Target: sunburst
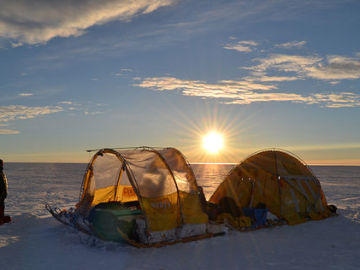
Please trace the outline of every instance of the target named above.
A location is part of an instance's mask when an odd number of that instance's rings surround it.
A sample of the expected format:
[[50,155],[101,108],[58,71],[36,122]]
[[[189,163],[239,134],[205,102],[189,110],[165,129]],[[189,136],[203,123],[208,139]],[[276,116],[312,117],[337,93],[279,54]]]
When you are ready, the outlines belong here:
[[224,140],[223,135],[215,131],[212,131],[204,136],[203,139],[203,148],[210,154],[218,154],[224,147]]

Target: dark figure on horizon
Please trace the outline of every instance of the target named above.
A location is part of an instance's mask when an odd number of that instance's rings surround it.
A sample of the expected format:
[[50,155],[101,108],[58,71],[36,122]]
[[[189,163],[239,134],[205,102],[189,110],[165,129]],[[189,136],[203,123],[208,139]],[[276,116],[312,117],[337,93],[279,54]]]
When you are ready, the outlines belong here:
[[7,196],[7,192],[8,186],[7,179],[5,174],[3,171],[3,160],[0,159],[0,225],[4,224],[5,223],[9,223],[11,220],[10,216],[4,216],[4,212],[5,206],[4,201]]

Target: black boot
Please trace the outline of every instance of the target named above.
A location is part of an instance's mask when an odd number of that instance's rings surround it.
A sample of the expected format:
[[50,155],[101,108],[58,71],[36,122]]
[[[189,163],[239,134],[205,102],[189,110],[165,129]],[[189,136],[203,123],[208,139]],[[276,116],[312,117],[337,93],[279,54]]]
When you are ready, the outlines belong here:
[[0,224],[1,226],[4,222],[4,206],[0,206]]
[[2,225],[2,224],[11,222],[11,217],[9,216],[4,216],[4,206],[0,206],[0,225]]

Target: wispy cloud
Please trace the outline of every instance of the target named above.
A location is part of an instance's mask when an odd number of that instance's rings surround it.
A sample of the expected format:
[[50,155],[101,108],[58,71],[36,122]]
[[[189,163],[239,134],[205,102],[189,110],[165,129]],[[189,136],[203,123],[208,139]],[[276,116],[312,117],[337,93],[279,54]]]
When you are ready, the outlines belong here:
[[[134,78],[135,86],[151,89],[157,91],[175,91],[184,95],[205,98],[218,99],[224,104],[249,104],[257,102],[287,102],[309,104],[316,104],[321,107],[335,108],[356,107],[360,107],[360,94],[351,92],[339,91],[322,91],[318,93],[312,93],[305,95],[301,93],[301,89],[290,91],[279,87],[279,83],[301,80],[306,80],[310,78],[325,80],[334,85],[345,79],[360,79],[360,56],[358,52],[354,57],[349,57],[334,55],[326,57],[321,57],[317,55],[304,56],[300,55],[278,54],[270,54],[268,57],[252,59],[259,64],[246,67],[238,67],[241,69],[249,71],[250,75],[244,76],[240,79],[236,80],[220,80],[215,83],[210,83],[198,80],[183,80],[178,78],[167,76],[162,77]],[[251,48],[259,45],[254,41],[248,40],[226,45],[224,48],[228,49],[251,52]],[[304,41],[295,41],[276,45],[281,48],[300,47],[307,43]]]
[[90,112],[88,111],[84,111],[84,114],[87,115],[97,115],[105,113],[101,111],[94,111]]
[[235,50],[241,52],[249,52],[253,51],[258,44],[254,41],[250,41],[252,40],[248,41],[239,41],[235,43],[230,43],[225,45],[224,48],[224,49],[231,50]]
[[273,85],[262,84],[245,81],[227,80],[223,80],[216,84],[210,84],[203,81],[197,81],[183,80],[172,77],[154,77],[150,78],[146,78],[139,83],[134,85],[145,88],[150,88],[154,89],[158,91],[181,90],[187,95],[203,95],[200,93],[207,93],[211,96],[212,95],[218,95],[215,93],[218,93],[225,96],[230,95],[231,97],[241,92],[245,92],[253,90],[268,90],[277,88]]
[[355,58],[339,56],[329,56],[325,64],[321,64],[309,67],[306,70],[308,76],[319,79],[328,80],[354,79],[360,79],[360,58],[359,56]]
[[223,104],[249,104],[257,102],[289,102],[309,104],[318,104],[323,107],[335,108],[348,107],[360,107],[360,95],[351,92],[329,93],[317,93],[306,96],[297,93],[275,92],[273,90],[278,88],[274,85],[264,84],[256,84],[246,81],[224,80],[214,84],[207,83],[203,81],[199,81],[183,80],[172,77],[153,77],[146,78],[134,85],[139,87],[151,89],[157,91],[179,91],[182,95],[189,96],[194,96],[204,98],[220,99]]
[[247,69],[259,73],[264,73],[270,70],[275,70],[285,72],[294,72],[299,78],[304,77],[308,77],[323,80],[329,80],[358,79],[360,78],[360,56],[352,57],[336,56],[329,56],[325,59],[317,56],[302,56],[296,55],[274,54],[266,58],[254,59],[261,64],[249,67],[243,67],[243,69]]
[[[239,68],[252,71],[252,76],[247,78],[247,80],[266,82],[273,82],[290,81],[298,79],[309,78],[313,78],[323,80],[329,80],[331,84],[336,84],[339,80],[350,79],[360,79],[360,53],[356,53],[354,57],[331,55],[324,58],[317,55],[307,56],[283,54],[272,54],[267,57],[261,58],[256,58],[252,61],[259,62],[258,65],[247,67],[241,67]],[[259,46],[257,42],[251,41],[238,41],[240,42],[227,44],[224,49],[235,50],[242,52],[251,52],[255,46]],[[275,45],[275,46],[283,49],[300,48],[306,44],[306,41],[292,41],[290,42]],[[274,70],[284,72],[291,72],[297,76],[268,76],[267,71]]]
[[118,71],[120,72],[116,72],[112,74],[115,76],[122,76],[130,74],[132,71],[133,73],[133,70],[129,68],[122,68]]
[[20,46],[24,43],[31,44],[36,44],[45,43],[51,39],[57,37],[81,36],[89,28],[95,25],[100,25],[115,20],[128,21],[138,15],[150,13],[161,7],[174,4],[176,0],[105,0],[101,1],[85,0],[54,1],[42,0],[26,1],[28,0],[20,0],[16,1],[1,1],[0,18],[0,37],[11,39],[14,47]]
[[252,72],[252,76],[250,76],[244,77],[244,80],[249,81],[268,82],[277,82],[294,81],[299,80],[299,77],[295,76],[269,76],[264,72]]
[[68,101],[63,101],[56,103],[58,104],[62,107],[63,111],[67,112],[68,111],[73,111],[71,112],[78,111],[82,111],[87,109],[85,108],[84,108],[83,104],[82,104],[75,102],[67,100]]
[[120,71],[123,72],[132,72],[133,70],[129,68],[121,68]]
[[25,97],[29,96],[33,96],[33,93],[21,93],[19,94],[18,95],[18,96]]
[[306,41],[292,41],[290,42],[283,43],[279,44],[276,44],[275,47],[286,49],[299,48],[301,48],[305,46],[306,45]]
[[258,72],[264,72],[269,69],[274,69],[287,72],[291,72],[304,73],[309,68],[321,62],[322,58],[319,57],[307,56],[291,55],[279,54],[273,54],[266,58],[258,58],[253,60],[261,63],[251,67],[244,67],[244,69],[252,70]]
[[74,103],[71,101],[62,101],[58,103],[61,104],[71,105]]
[[6,122],[18,119],[29,119],[44,115],[60,112],[64,110],[62,107],[58,106],[51,106],[35,107],[31,107],[19,105],[10,105],[8,106],[0,106],[0,122]]
[[6,129],[1,129],[0,127],[0,135],[8,135],[19,134],[20,132],[16,130]]

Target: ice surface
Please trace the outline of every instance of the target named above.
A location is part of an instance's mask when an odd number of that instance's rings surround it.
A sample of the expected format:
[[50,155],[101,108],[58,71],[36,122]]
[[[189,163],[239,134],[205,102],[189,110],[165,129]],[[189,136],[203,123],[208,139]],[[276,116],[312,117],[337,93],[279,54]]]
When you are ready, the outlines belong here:
[[[360,269],[360,167],[311,167],[319,178],[329,203],[338,205],[340,216],[320,221],[314,221],[294,226],[284,226],[250,232],[231,231],[224,236],[160,248],[139,249],[123,244],[105,243],[89,237],[61,224],[51,217],[44,208],[44,202],[66,208],[72,206],[78,201],[79,191],[86,164],[30,164],[12,163],[4,165],[9,181],[9,196],[6,201],[6,213],[13,215],[13,223],[0,226],[0,269],[108,269],[259,269]],[[202,186],[208,199],[231,168],[229,165],[198,165],[192,165],[200,186]]]

